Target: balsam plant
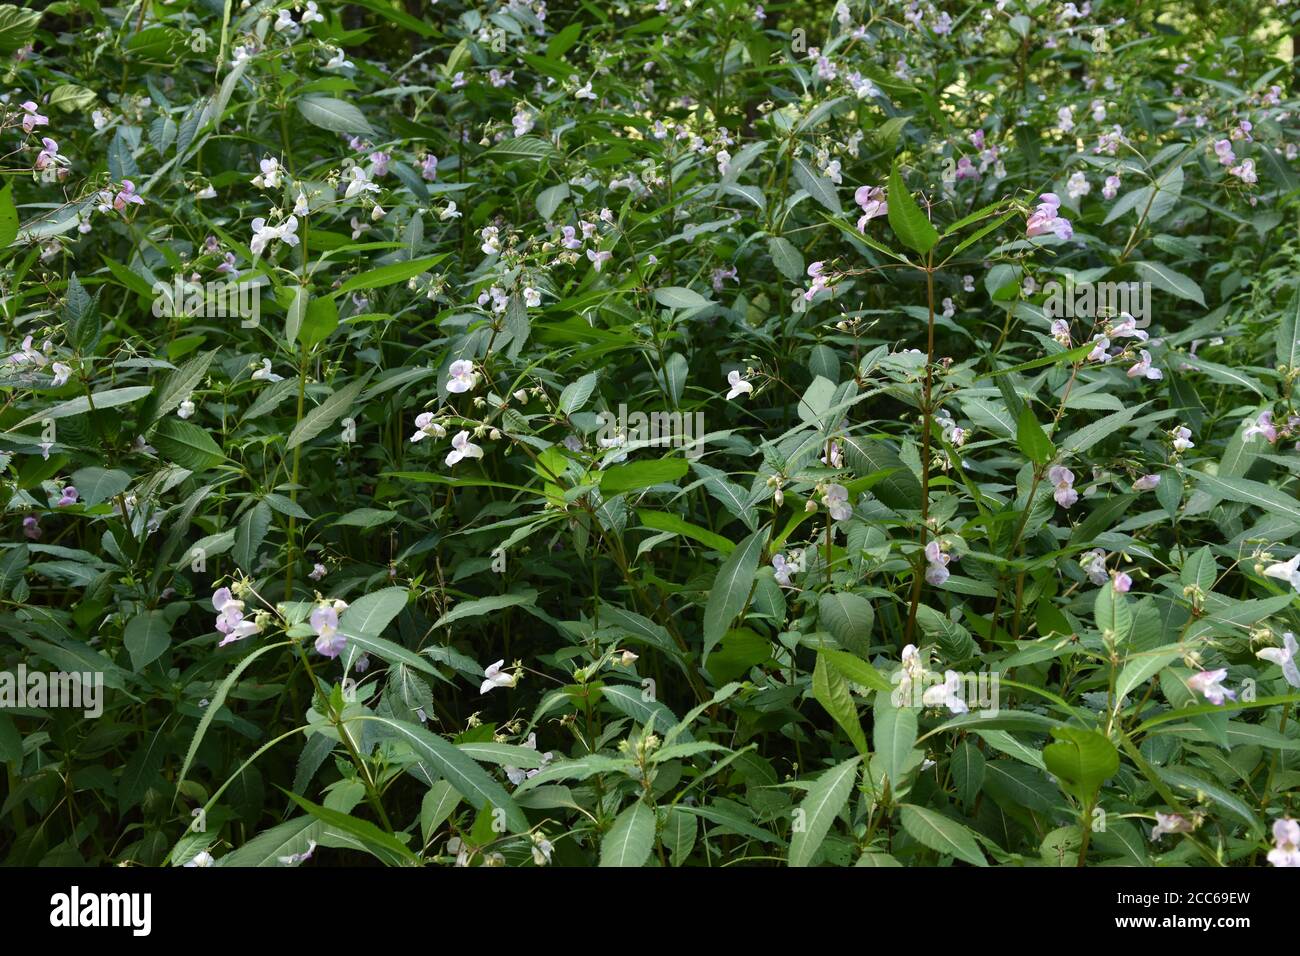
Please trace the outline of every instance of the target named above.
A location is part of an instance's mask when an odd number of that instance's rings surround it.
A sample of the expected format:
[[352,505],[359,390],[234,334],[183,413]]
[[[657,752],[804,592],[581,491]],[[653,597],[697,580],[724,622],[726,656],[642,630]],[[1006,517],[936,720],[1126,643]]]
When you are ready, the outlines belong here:
[[392,865],[1300,865],[1296,639],[1300,552],[1300,299],[1292,4],[1248,2],[740,2],[344,2],[62,0],[1,7],[0,464],[6,506],[0,550],[0,844],[8,864]]

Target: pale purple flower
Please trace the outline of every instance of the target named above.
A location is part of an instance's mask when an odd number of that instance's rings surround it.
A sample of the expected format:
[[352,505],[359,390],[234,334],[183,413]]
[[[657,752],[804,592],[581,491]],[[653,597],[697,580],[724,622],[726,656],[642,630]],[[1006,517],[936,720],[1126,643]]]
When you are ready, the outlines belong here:
[[61,496],[56,503],[56,507],[65,507],[73,505],[77,503],[79,496],[77,488],[71,484],[63,488]]
[[832,518],[837,521],[847,520],[852,517],[853,510],[848,501],[848,491],[843,485],[836,483],[830,483],[825,486],[824,495],[824,502]]
[[1277,441],[1278,433],[1273,421],[1273,415],[1271,410],[1265,410],[1259,414],[1256,420],[1244,430],[1242,437],[1243,441],[1249,441],[1257,435],[1263,436],[1268,442],[1273,443]]
[[435,181],[437,177],[438,159],[434,154],[430,153],[425,156],[422,162],[421,169],[422,178],[430,182]]
[[66,159],[59,154],[59,147],[57,141],[47,137],[42,139],[43,148],[38,155],[33,167],[39,171],[60,163],[67,163]]
[[1113,200],[1116,196],[1121,185],[1121,178],[1117,175],[1111,175],[1106,178],[1103,186],[1102,193],[1103,197],[1107,200]]
[[1131,590],[1132,584],[1132,579],[1127,573],[1121,572],[1116,572],[1112,580],[1114,590],[1118,593],[1127,593]]
[[347,637],[338,630],[339,626],[337,604],[341,602],[328,605],[319,605],[310,613],[309,624],[318,636],[314,645],[317,652],[326,657],[335,658],[347,647]]
[[1227,676],[1226,667],[1210,671],[1202,671],[1188,679],[1188,685],[1191,690],[1204,696],[1206,700],[1217,706],[1223,705],[1225,698],[1236,701],[1236,693],[1222,686],[1222,682]]
[[1129,378],[1142,377],[1152,380],[1159,380],[1163,378],[1163,372],[1158,368],[1152,367],[1151,363],[1152,359],[1150,353],[1144,349],[1139,352],[1139,361],[1129,368],[1126,374]]
[[39,524],[39,518],[35,515],[29,515],[24,518],[22,523],[24,535],[30,540],[37,541],[41,537],[42,531]]
[[1300,823],[1293,819],[1281,818],[1274,822],[1272,830],[1275,846],[1267,855],[1268,861],[1276,867],[1300,867]]
[[49,124],[49,118],[39,113],[38,107],[36,103],[32,101],[27,101],[21,104],[21,108],[25,114],[22,119],[22,127],[25,133],[30,134],[36,126],[44,126]]
[[1054,499],[1060,506],[1068,509],[1077,503],[1079,497],[1073,486],[1076,477],[1070,469],[1057,465],[1048,470],[1048,479],[1054,487]]
[[1191,832],[1193,828],[1191,823],[1179,814],[1164,814],[1156,811],[1157,824],[1152,828],[1150,839],[1154,841],[1158,839],[1164,834],[1184,833]]
[[1161,476],[1153,474],[1148,474],[1140,477],[1133,483],[1133,490],[1137,492],[1143,492],[1153,490],[1158,486],[1161,480]]
[[600,272],[604,263],[608,261],[612,258],[612,252],[608,251],[596,251],[589,249],[585,252],[587,257],[591,262],[596,272]]

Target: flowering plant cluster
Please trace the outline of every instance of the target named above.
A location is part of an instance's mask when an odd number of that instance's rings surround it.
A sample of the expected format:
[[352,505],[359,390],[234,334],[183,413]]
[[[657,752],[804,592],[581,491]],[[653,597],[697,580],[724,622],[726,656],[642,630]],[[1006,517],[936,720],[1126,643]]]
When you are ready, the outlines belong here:
[[[0,709],[0,759],[8,785],[0,841],[8,864],[297,865],[376,859],[390,865],[1300,865],[1300,647],[1300,241],[1300,105],[1292,86],[1293,4],[888,0],[756,4],[745,0],[238,2],[59,3],[0,5],[0,495],[0,667],[100,673],[108,694],[102,718],[55,706]],[[1056,311],[1049,286],[1089,291]]]

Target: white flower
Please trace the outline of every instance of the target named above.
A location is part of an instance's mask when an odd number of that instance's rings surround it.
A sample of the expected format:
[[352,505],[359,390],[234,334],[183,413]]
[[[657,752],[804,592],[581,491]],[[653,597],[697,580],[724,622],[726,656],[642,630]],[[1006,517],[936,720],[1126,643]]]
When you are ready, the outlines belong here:
[[928,707],[946,706],[952,713],[958,714],[968,712],[968,707],[959,695],[962,686],[960,673],[948,669],[945,673],[945,682],[940,685],[934,685],[925,689],[922,696],[922,704]]
[[300,188],[294,205],[293,212],[295,216],[301,216],[306,217],[309,213],[309,207],[307,198],[304,192]]
[[486,226],[481,230],[480,235],[482,242],[481,249],[485,255],[497,254],[500,250],[499,230],[493,226]]
[[375,193],[379,192],[379,186],[371,181],[370,177],[364,168],[355,164],[348,168],[345,178],[349,181],[343,198],[350,199],[364,192]]
[[517,682],[517,676],[513,673],[503,673],[502,668],[505,660],[498,660],[486,668],[484,673],[485,679],[480,686],[480,694],[485,694],[498,687],[514,687]]
[[580,99],[594,100],[598,98],[592,91],[592,83],[589,81],[578,89],[574,94],[575,98]]
[[1300,593],[1300,552],[1289,561],[1284,563],[1275,563],[1264,570],[1262,574],[1266,576],[1288,581],[1296,591]]
[[349,60],[347,60],[342,49],[335,49],[334,55],[329,59],[325,65],[324,69],[332,69],[353,68],[354,64]]
[[304,25],[311,22],[325,22],[325,18],[318,11],[317,3],[313,0],[309,0],[306,4],[306,8],[301,18],[301,23]]
[[526,287],[523,291],[525,305],[529,307],[539,307],[541,304],[541,295],[540,291],[532,287]]
[[290,246],[295,246],[299,244],[299,239],[296,233],[298,222],[296,216],[291,215],[278,226],[269,226],[264,218],[259,217],[252,220],[253,237],[250,241],[250,250],[255,258],[259,256],[273,240],[278,240]]
[[469,434],[468,430],[462,430],[452,439],[452,449],[446,457],[446,465],[451,466],[466,458],[474,458],[481,459],[483,455],[482,448],[472,443],[469,439]]
[[276,32],[288,32],[295,33],[300,29],[299,24],[294,21],[290,10],[286,9],[280,10],[276,21],[273,26]]
[[260,188],[272,189],[279,188],[282,171],[277,159],[269,157],[260,161],[260,174],[252,180],[252,184]]
[[180,405],[177,411],[178,418],[186,419],[192,417],[196,411],[195,403],[187,397]]
[[446,387],[449,392],[460,394],[473,389],[477,381],[477,375],[474,371],[473,363],[468,360],[459,360],[452,362],[449,371],[449,377]]
[[734,369],[728,373],[727,380],[731,387],[726,396],[727,400],[732,400],[743,394],[750,394],[753,390],[753,385],[748,381],[743,379],[739,371]]
[[439,219],[445,221],[451,219],[460,218],[462,214],[457,210],[457,204],[452,200],[445,208],[439,211]]
[[215,862],[214,858],[208,851],[202,851],[182,866],[185,868],[204,868],[213,866]]
[[61,362],[56,361],[50,366],[54,376],[50,387],[58,388],[65,384],[68,380],[72,371],[71,367]]
[[1267,648],[1257,652],[1257,657],[1279,665],[1287,683],[1293,687],[1300,688],[1300,670],[1297,666],[1296,656],[1298,648],[1297,640],[1294,634],[1286,631],[1283,635],[1283,648]]
[[272,364],[270,358],[265,358],[261,360],[261,366],[254,371],[251,376],[252,380],[267,381],[272,383],[282,381],[284,377],[272,372]]

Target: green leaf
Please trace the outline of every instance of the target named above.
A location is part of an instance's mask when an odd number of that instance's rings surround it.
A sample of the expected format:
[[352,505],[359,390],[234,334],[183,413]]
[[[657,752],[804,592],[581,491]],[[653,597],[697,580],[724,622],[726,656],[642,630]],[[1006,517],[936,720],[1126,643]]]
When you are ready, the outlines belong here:
[[898,163],[894,162],[890,175],[887,200],[888,208],[888,219],[892,229],[904,244],[918,253],[927,254],[939,240],[939,234],[908,191],[899,173]]
[[822,773],[811,786],[796,811],[796,820],[791,839],[788,861],[790,867],[804,867],[810,865],[836,817],[848,803],[861,757],[854,757]]
[[828,178],[816,172],[802,159],[796,158],[793,163],[792,172],[797,183],[818,203],[835,215],[841,214],[843,209],[833,182]]
[[330,131],[352,135],[360,135],[374,138],[378,135],[358,108],[344,101],[329,97],[316,95],[305,95],[297,101],[298,110],[306,120],[316,126]]
[[838,671],[831,668],[824,657],[819,652],[814,669],[812,683],[813,696],[840,726],[860,753],[866,756],[867,750],[866,741],[852,696],[845,681]]
[[399,283],[426,272],[447,258],[446,253],[384,265],[352,277],[331,293],[332,297],[336,298],[355,291],[380,288]]
[[709,299],[691,289],[684,287],[662,287],[654,290],[653,296],[656,302],[668,308],[675,309],[698,309],[712,304]]
[[850,592],[823,592],[818,601],[818,620],[834,637],[841,647],[854,652],[863,657],[869,649],[874,620],[874,613],[870,602],[861,596]]
[[1196,302],[1203,307],[1206,305],[1202,291],[1195,281],[1189,277],[1158,263],[1141,261],[1132,263],[1140,281],[1148,281],[1156,288],[1170,293],[1182,299]]
[[975,866],[987,866],[987,862],[980,850],[974,835],[968,828],[932,810],[910,804],[903,804],[900,809],[900,820],[905,831],[923,845],[942,854],[954,857]]
[[889,781],[892,792],[897,794],[903,782],[916,763],[913,755],[917,734],[918,724],[916,711],[908,706],[897,707],[884,694],[876,698],[873,740],[876,756]]
[[490,613],[509,607],[523,605],[531,605],[536,602],[537,594],[536,590],[525,590],[520,592],[493,596],[463,602],[458,604],[449,612],[440,617],[432,626],[433,631],[457,621]]
[[715,577],[704,612],[702,661],[707,661],[708,656],[744,608],[749,598],[764,545],[763,533],[754,533],[741,542],[721,566]]
[[124,634],[124,644],[131,658],[133,671],[138,672],[161,656],[170,644],[170,626],[162,610],[152,610],[136,615],[127,623]]
[[409,849],[394,836],[385,832],[369,821],[360,819],[330,808],[318,805],[296,794],[280,788],[290,799],[314,818],[357,839],[365,848],[383,862],[417,865],[419,860]]
[[19,219],[12,195],[12,182],[9,182],[0,193],[0,248],[8,247],[16,238],[19,228]]
[[1293,496],[1264,483],[1242,478],[1223,478],[1200,471],[1189,471],[1190,475],[1207,491],[1219,498],[1255,506],[1261,508],[1267,513],[1276,513],[1300,522],[1300,502]]
[[150,438],[163,457],[191,471],[198,472],[214,467],[225,461],[224,453],[207,431],[199,426],[176,417],[167,417],[158,422]]
[[63,402],[49,409],[37,412],[7,430],[14,431],[47,419],[58,419],[85,414],[93,408],[98,411],[130,404],[150,394],[153,386],[134,386],[121,388],[102,390],[89,396],[82,396]]
[[1043,760],[1047,770],[1056,777],[1059,786],[1085,804],[1090,802],[1105,780],[1119,771],[1118,751],[1108,738],[1094,730],[1065,726],[1053,728],[1051,732],[1056,741],[1043,747]]
[[654,530],[673,533],[695,540],[726,555],[731,554],[736,545],[731,540],[685,520],[677,515],[671,513],[638,509],[637,516],[645,526]]
[[407,744],[421,760],[425,761],[453,786],[474,808],[480,810],[489,805],[504,811],[512,832],[525,832],[529,826],[527,819],[504,788],[471,758],[445,739],[415,724],[377,715],[367,715],[358,719],[379,723],[388,735]]
[[307,412],[290,433],[285,450],[291,450],[316,437],[349,410],[368,380],[367,376],[347,384],[333,393],[318,405]]
[[332,296],[313,297],[306,309],[305,315],[298,331],[298,339],[304,349],[309,351],[325,341],[339,325],[340,321],[336,299]]
[[639,800],[622,812],[615,820],[613,825],[602,839],[600,853],[600,867],[642,867],[649,858],[654,846],[656,825],[655,813]]
[[877,670],[873,665],[849,652],[825,648],[818,649],[818,655],[825,658],[832,668],[840,672],[845,678],[870,690],[880,691],[886,694],[891,694],[895,686]]
[[1052,460],[1055,455],[1055,448],[1037,420],[1031,408],[1026,404],[1020,413],[1017,425],[1017,442],[1022,453],[1033,463],[1040,466]]
[[663,459],[638,461],[610,467],[603,472],[600,481],[601,493],[607,498],[620,494],[656,485],[674,482],[684,476],[689,469],[689,463],[683,458],[661,458]]

